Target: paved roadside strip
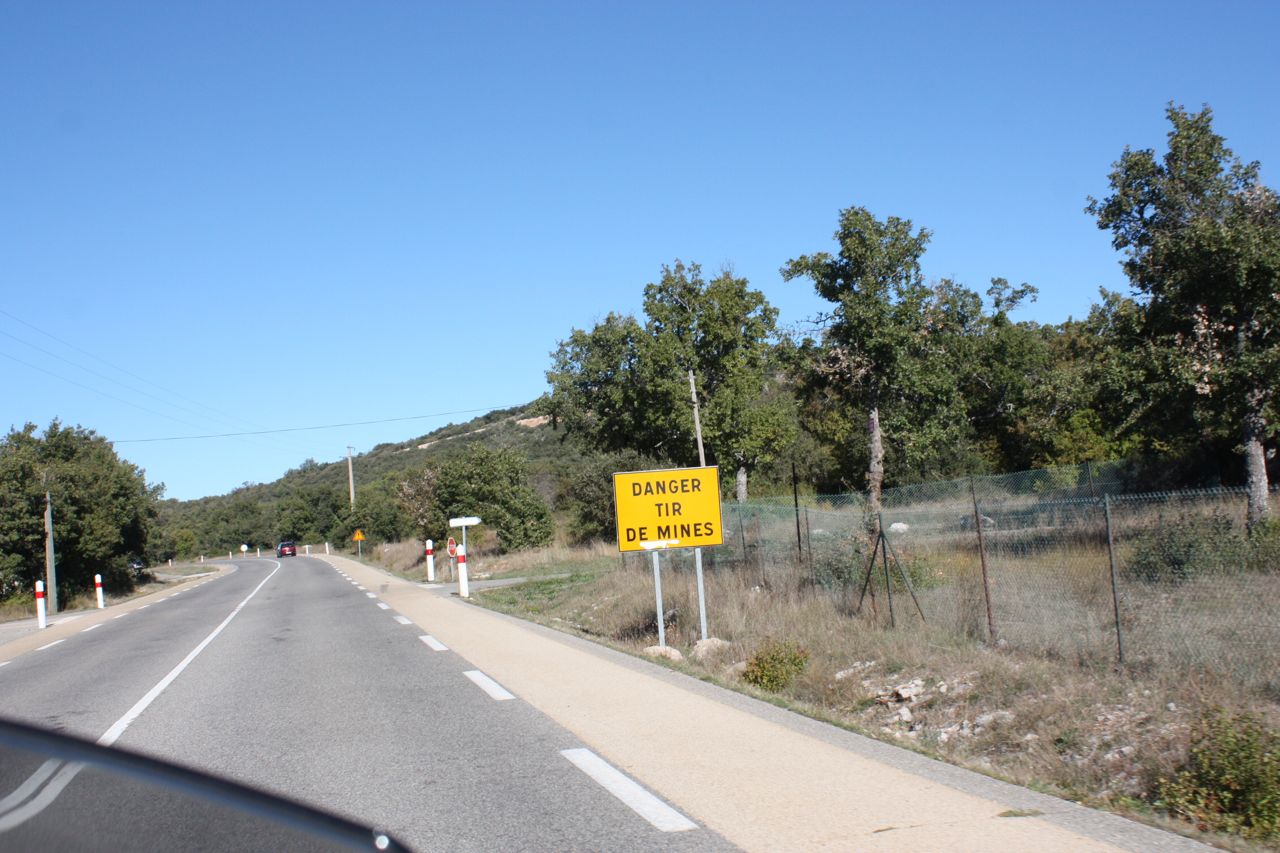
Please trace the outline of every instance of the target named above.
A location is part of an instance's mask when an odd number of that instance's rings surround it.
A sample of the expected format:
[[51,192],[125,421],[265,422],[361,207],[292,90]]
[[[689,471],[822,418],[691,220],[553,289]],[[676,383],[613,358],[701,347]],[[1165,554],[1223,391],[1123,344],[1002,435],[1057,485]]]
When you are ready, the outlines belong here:
[[0,643],[0,663],[5,663],[31,651],[38,651],[77,634],[89,631],[109,620],[122,618],[206,582],[225,575],[233,566],[215,564],[211,572],[149,594],[101,609],[78,611],[57,614],[52,622],[42,631],[34,629],[8,642]]
[[477,607],[341,557],[322,557],[423,629],[429,639],[446,646],[519,700],[529,703],[574,734],[602,758],[697,821],[746,850],[950,850],[959,851],[1210,850],[1194,841],[973,773],[830,726],[582,640]]

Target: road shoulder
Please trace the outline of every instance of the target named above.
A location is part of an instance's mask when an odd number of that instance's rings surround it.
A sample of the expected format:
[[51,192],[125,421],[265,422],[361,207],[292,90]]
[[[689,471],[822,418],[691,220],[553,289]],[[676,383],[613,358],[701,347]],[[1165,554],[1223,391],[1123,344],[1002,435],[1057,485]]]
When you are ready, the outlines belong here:
[[1192,840],[1000,781],[834,727],[570,635],[471,605],[345,558],[331,556],[330,561],[523,700],[529,702],[620,768],[725,838],[747,849],[972,850],[1210,850]]

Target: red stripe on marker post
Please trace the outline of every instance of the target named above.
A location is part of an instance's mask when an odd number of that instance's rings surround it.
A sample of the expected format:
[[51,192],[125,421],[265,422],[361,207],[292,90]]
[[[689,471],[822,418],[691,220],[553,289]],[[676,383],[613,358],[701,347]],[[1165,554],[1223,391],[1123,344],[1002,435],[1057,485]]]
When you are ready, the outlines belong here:
[[94,578],[95,582],[95,589],[97,601],[97,607],[102,610],[105,606],[102,579],[101,574],[95,574]]
[[429,539],[425,541],[425,554],[427,566],[427,578],[428,582],[435,582],[434,551],[434,541]]
[[41,581],[37,581],[35,591],[37,612],[38,628],[42,630],[47,627],[47,616],[44,583]]

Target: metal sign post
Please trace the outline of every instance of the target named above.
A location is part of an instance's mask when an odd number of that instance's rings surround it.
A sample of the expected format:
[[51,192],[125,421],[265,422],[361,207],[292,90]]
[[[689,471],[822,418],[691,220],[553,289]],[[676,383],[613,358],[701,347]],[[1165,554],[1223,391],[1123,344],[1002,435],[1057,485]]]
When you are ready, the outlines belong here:
[[[472,516],[451,518],[449,524],[451,528],[462,528],[462,554],[467,554],[467,527],[481,524],[481,518]],[[465,558],[459,562],[465,564]],[[451,537],[450,542],[453,541]]]

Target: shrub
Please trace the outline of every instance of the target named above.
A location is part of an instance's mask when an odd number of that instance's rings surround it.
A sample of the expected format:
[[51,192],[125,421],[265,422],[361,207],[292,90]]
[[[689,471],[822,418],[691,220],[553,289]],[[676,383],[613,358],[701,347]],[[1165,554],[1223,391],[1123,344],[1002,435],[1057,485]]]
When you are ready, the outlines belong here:
[[743,679],[753,685],[771,692],[779,692],[786,688],[807,666],[809,658],[808,650],[794,643],[768,640],[751,657],[743,674]]
[[1124,567],[1126,575],[1138,580],[1156,583],[1182,583],[1196,575],[1205,573],[1238,555],[1239,547],[1238,536],[1233,536],[1231,520],[1218,512],[1209,517],[1183,516],[1170,521],[1161,521],[1135,538]]
[[1280,734],[1269,728],[1255,715],[1243,714],[1228,718],[1221,710],[1213,710],[1203,717],[1194,734],[1186,767],[1172,779],[1164,779],[1159,783],[1157,804],[1177,816],[1195,823],[1201,829],[1235,833],[1249,838],[1266,839],[1280,837]]

